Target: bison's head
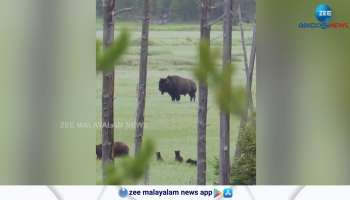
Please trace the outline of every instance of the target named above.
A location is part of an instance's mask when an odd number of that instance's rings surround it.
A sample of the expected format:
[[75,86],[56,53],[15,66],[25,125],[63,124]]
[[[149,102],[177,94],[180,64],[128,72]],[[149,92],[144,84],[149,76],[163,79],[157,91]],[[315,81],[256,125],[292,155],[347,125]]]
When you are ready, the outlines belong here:
[[169,84],[169,80],[166,78],[161,78],[159,81],[159,92],[160,90],[161,94],[165,94],[163,93],[168,91]]

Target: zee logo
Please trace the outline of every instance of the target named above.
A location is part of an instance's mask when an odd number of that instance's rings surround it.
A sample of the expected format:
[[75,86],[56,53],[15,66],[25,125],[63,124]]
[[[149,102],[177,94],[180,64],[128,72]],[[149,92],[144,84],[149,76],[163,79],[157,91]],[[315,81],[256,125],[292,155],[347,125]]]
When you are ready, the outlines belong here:
[[128,190],[126,188],[122,187],[121,187],[118,192],[119,196],[123,198],[127,197],[128,195]]
[[318,20],[322,23],[328,23],[332,17],[333,16],[333,12],[330,6],[326,4],[320,4],[318,5],[317,6],[315,12],[315,16],[317,19]]
[[319,16],[332,16],[332,11],[320,11]]

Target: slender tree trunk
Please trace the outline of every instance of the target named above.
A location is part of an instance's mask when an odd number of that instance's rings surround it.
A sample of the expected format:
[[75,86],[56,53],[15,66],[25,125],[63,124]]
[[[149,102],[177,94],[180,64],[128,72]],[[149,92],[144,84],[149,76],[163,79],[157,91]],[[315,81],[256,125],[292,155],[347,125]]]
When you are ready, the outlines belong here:
[[[230,148],[230,114],[226,111],[220,111],[220,151],[219,178],[219,182],[221,185],[225,185],[229,184],[230,172],[230,154],[229,156]],[[231,64],[232,34],[232,0],[224,0],[224,6],[223,39],[223,68],[227,67]]]
[[242,44],[245,59],[245,63],[246,85],[246,107],[242,115],[240,123],[240,129],[238,137],[238,139],[235,152],[235,159],[240,157],[241,155],[241,151],[238,144],[241,138],[242,133],[243,129],[247,122],[247,120],[252,116],[250,116],[254,110],[254,104],[252,94],[252,84],[254,71],[254,67],[256,54],[256,25],[253,26],[253,33],[252,44],[251,48],[249,64],[247,62],[247,57],[248,57],[245,49],[244,36],[242,25],[240,6],[238,9],[240,21]]
[[[248,94],[247,92],[248,98],[247,96],[248,100],[250,97],[252,100],[252,94],[251,90],[253,77],[254,70],[254,66],[256,54],[256,28],[254,24],[253,31],[253,38],[251,50],[249,65],[249,74],[247,84],[247,86],[246,86],[249,90]],[[242,135],[243,128],[245,124],[244,123],[242,127],[242,118],[241,121],[241,126],[238,137],[237,143],[236,145],[235,156],[234,160],[237,160],[241,155],[241,150],[238,145],[241,139]],[[251,119],[252,112],[254,111],[253,105],[253,101],[251,101],[250,107],[247,107],[246,111],[246,115],[247,119]]]
[[[148,53],[149,28],[150,17],[149,0],[144,0],[144,17],[142,27],[141,43],[141,47],[139,71],[139,75],[138,96],[138,104],[136,116],[136,120],[135,143],[135,154],[137,154],[140,150],[142,143],[144,127],[144,113],[145,107],[146,89],[147,75]],[[145,177],[145,184],[148,184],[149,179],[148,174],[148,169],[147,167]]]
[[[197,128],[198,133],[197,150],[197,161],[198,159],[197,168],[197,185],[206,185],[206,137],[207,115],[207,106],[208,88],[206,82],[200,82],[199,85],[198,119]],[[200,28],[201,40],[207,40],[208,43],[210,43],[210,27],[208,23],[209,17],[210,4],[211,0],[201,0],[201,21]]]
[[252,94],[251,88],[252,86],[252,79],[254,70],[255,56],[256,47],[255,44],[255,24],[253,27],[253,37],[249,63],[248,62],[248,58],[246,49],[244,32],[243,27],[242,20],[241,7],[239,4],[238,8],[238,12],[240,29],[241,34],[242,48],[244,56],[245,69],[246,79],[246,101],[247,99],[245,113],[244,112],[241,121],[240,128],[243,128],[246,123],[247,119],[248,119],[249,113],[253,112],[254,108],[254,104]]
[[246,90],[245,88],[246,95],[246,99],[245,108],[242,114],[240,122],[240,129],[239,131],[241,132],[245,125],[247,121],[251,100],[249,96],[249,88],[248,84],[249,76],[249,69],[247,57],[247,53],[245,43],[245,39],[242,21],[241,6],[239,2],[238,7],[238,13],[239,23],[241,35],[241,42],[243,53],[245,69],[246,81]]
[[[113,107],[114,91],[114,70],[107,72],[103,72],[103,78],[102,101],[102,121],[103,125],[102,132],[102,178],[104,183],[106,183],[107,173],[108,167],[113,166],[114,162],[112,154],[114,131],[114,111]],[[104,48],[108,48],[112,43],[114,39],[114,24],[113,15],[115,7],[115,0],[104,0],[103,6],[104,10],[103,39]]]
[[250,112],[251,114],[254,110],[254,105],[252,91],[252,84],[253,80],[254,70],[256,55],[256,26],[254,23],[253,29],[253,33],[252,44],[251,48],[249,64],[248,68],[249,68],[248,84],[248,88],[249,94],[248,92],[248,97],[250,101],[249,104]]
[[248,80],[249,67],[248,66],[247,54],[245,42],[245,39],[243,27],[242,16],[240,3],[239,2],[238,7],[237,11],[238,11],[239,24],[241,36],[241,42],[244,58],[245,71],[247,80]]
[[140,61],[139,70],[138,100],[138,104],[136,116],[136,121],[135,144],[135,153],[136,155],[139,151],[141,147],[143,135],[144,125],[144,113],[145,107],[146,87],[147,75],[148,53],[148,46],[149,24],[149,0],[144,0],[144,17],[142,26],[141,45]]

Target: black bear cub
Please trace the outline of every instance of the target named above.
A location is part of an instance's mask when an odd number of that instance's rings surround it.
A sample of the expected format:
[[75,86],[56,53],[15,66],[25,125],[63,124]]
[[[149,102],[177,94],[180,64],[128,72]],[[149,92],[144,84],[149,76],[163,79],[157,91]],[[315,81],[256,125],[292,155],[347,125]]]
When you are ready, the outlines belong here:
[[163,161],[163,159],[160,152],[156,152],[156,157],[157,161]]
[[193,165],[197,165],[197,161],[190,158],[186,160],[186,163]]
[[179,162],[183,162],[183,158],[180,154],[180,152],[181,151],[177,150],[175,152],[175,160]]

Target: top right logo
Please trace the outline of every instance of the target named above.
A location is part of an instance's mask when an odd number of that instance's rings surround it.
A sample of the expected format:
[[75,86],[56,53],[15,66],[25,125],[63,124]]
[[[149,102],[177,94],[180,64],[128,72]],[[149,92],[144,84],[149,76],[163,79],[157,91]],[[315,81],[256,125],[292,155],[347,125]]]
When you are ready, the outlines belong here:
[[300,22],[297,26],[301,29],[329,29],[327,28],[336,29],[342,29],[349,28],[349,26],[347,22],[331,22],[332,17],[333,19],[334,13],[334,12],[330,5],[322,3],[323,4],[318,4],[315,9],[315,16],[319,23],[311,22],[312,23],[306,22]]
[[315,11],[315,15],[317,19],[318,20],[322,23],[329,23],[330,19],[332,18],[333,12],[330,6],[326,4],[320,4],[318,5],[317,6]]

